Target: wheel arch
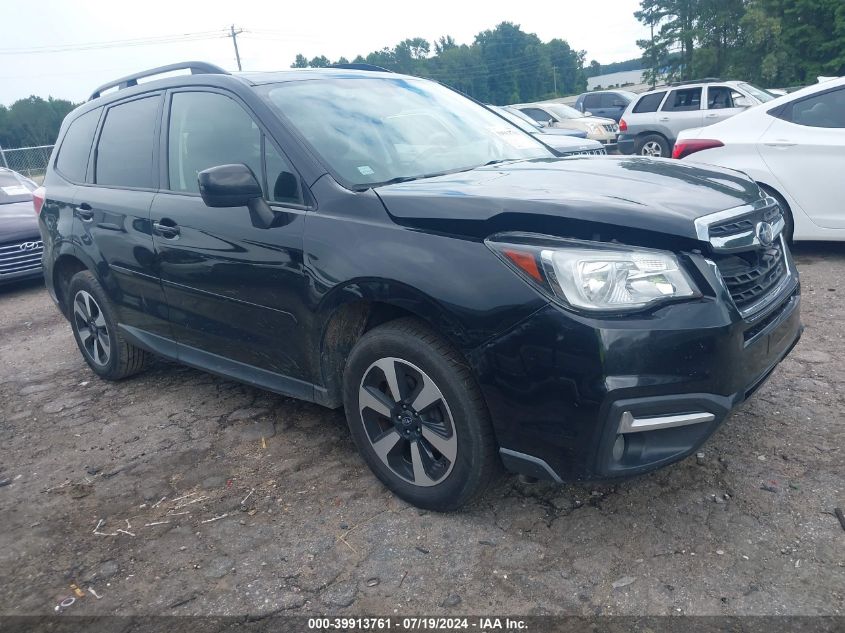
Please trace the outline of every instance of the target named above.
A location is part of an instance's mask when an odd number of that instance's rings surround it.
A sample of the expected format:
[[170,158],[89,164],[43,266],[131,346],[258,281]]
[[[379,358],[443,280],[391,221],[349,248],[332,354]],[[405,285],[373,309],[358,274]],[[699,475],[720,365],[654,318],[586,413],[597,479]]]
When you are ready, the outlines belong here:
[[67,295],[67,291],[71,280],[77,273],[91,269],[84,261],[75,254],[69,253],[64,253],[57,258],[53,264],[52,269],[52,288],[61,311],[65,316],[69,316],[69,304]]
[[323,404],[335,408],[342,405],[343,391],[343,373],[347,359],[353,347],[363,334],[384,323],[406,317],[416,318],[425,324],[462,354],[467,348],[468,335],[459,320],[433,298],[416,289],[395,281],[380,279],[370,279],[351,282],[334,290],[321,301],[313,336],[318,340],[313,340],[311,348],[318,357],[313,360],[313,366],[318,369],[320,383],[324,390]]

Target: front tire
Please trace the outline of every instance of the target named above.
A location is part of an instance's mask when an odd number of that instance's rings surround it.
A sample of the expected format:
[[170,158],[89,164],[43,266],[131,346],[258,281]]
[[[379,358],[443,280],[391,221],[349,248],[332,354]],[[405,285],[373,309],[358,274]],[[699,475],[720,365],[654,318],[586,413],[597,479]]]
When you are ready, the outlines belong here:
[[489,416],[478,386],[464,361],[455,350],[429,329],[413,319],[401,319],[381,326],[365,334],[352,350],[344,372],[344,405],[352,437],[363,457],[376,476],[396,495],[418,507],[438,511],[453,511],[481,494],[493,479],[500,466]]
[[671,154],[668,141],[662,136],[657,134],[651,134],[638,138],[636,146],[636,154],[643,156],[669,158]]
[[152,358],[149,353],[127,342],[118,329],[114,309],[106,294],[94,275],[88,271],[83,271],[76,274],[70,281],[67,294],[69,298],[68,315],[76,342],[85,360],[91,369],[101,377],[110,380],[119,380],[140,372],[148,366]]

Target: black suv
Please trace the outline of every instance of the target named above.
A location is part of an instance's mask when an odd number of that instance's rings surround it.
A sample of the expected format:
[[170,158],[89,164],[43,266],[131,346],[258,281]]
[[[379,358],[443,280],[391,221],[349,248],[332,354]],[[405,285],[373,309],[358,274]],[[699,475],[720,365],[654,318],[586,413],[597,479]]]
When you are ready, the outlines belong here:
[[[207,64],[189,63],[124,78],[99,89],[64,121],[45,181],[40,216],[47,287],[69,321],[82,354],[94,372],[107,379],[122,379],[143,369],[153,354],[326,407],[344,407],[353,439],[372,470],[392,491],[415,505],[440,510],[457,508],[482,490],[500,467],[555,482],[637,474],[673,462],[695,450],[737,405],[758,388],[801,336],[798,277],[783,237],[781,210],[752,181],[734,171],[638,157],[558,157],[548,147],[478,103],[432,81],[356,67],[232,75]],[[138,78],[184,67],[193,73],[138,83]]]

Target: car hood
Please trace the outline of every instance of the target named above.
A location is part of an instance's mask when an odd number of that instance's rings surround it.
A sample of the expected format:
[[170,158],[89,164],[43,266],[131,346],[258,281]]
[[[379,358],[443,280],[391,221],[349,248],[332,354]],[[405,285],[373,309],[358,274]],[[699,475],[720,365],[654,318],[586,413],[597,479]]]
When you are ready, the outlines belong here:
[[595,150],[602,149],[603,146],[598,141],[566,135],[559,135],[537,134],[537,139],[556,150],[562,152],[569,152]]
[[0,244],[30,238],[40,239],[37,218],[31,201],[0,204]]
[[419,180],[382,186],[375,189],[396,223],[426,230],[484,238],[498,231],[528,231],[575,237],[581,234],[617,237],[621,228],[656,234],[668,234],[682,238],[697,239],[694,220],[704,215],[750,203],[760,198],[760,190],[754,182],[736,171],[669,160],[637,157],[573,157],[518,161]]

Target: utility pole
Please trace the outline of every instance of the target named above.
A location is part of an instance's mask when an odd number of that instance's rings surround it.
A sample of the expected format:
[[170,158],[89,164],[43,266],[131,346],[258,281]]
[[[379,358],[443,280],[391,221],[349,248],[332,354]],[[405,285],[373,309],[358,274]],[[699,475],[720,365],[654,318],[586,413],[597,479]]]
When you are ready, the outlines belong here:
[[554,92],[556,98],[558,95],[556,84],[556,66],[553,65],[553,78]]
[[230,30],[230,37],[232,38],[236,57],[238,69],[240,72],[242,69],[241,61],[236,36],[244,31],[241,28],[236,31],[234,25],[231,25]]
[[657,67],[656,52],[654,40],[654,17],[652,13],[650,22],[651,32],[652,65],[652,91],[656,86],[656,79]]

